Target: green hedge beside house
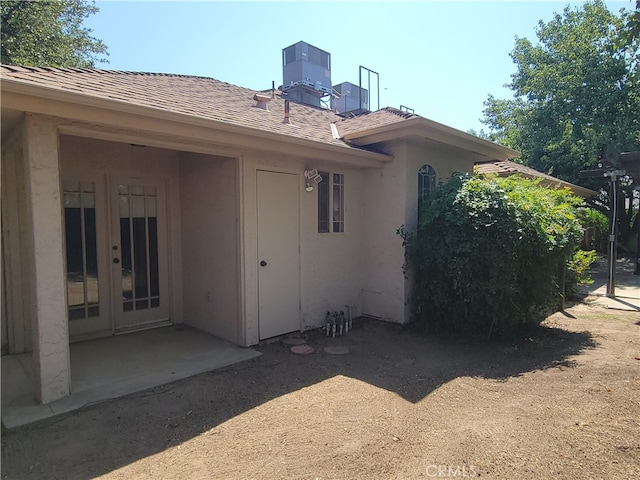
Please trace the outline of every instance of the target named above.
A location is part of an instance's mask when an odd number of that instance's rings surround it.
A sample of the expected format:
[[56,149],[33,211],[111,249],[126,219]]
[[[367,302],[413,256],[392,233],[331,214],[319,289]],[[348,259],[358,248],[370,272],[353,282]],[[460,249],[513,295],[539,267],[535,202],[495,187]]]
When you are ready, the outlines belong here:
[[434,195],[423,209],[416,232],[408,232],[403,226],[399,230],[406,248],[406,271],[413,282],[413,322],[431,331],[466,336],[515,337],[529,326],[539,323],[550,306],[558,303],[558,268],[572,258],[582,241],[583,231],[576,211],[583,201],[566,190],[555,190],[541,187],[538,182],[515,176],[504,178],[461,175],[453,175],[449,181],[438,186]]

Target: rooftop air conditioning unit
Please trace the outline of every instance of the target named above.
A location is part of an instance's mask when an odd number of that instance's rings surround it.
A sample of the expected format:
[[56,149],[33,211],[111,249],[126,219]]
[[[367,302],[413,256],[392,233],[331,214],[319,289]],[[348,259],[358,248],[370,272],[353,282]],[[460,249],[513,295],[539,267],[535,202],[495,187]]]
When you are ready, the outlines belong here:
[[[283,49],[283,86],[290,86],[286,89],[290,99],[320,106],[320,98],[332,92],[331,76],[330,53],[302,41]],[[296,87],[301,91],[296,93]]]
[[353,84],[349,82],[344,82],[333,87],[336,94],[332,99],[332,109],[336,111],[339,114],[343,114],[351,112],[358,114],[369,111],[369,92],[365,89]]

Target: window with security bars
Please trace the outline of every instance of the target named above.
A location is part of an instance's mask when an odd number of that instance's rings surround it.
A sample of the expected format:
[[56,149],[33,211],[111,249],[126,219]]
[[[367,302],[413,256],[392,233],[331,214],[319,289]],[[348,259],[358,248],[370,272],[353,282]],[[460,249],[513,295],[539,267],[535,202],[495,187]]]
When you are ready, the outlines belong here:
[[345,225],[344,212],[344,174],[324,172],[318,172],[323,180],[317,185],[318,195],[318,233],[339,233],[344,232]]

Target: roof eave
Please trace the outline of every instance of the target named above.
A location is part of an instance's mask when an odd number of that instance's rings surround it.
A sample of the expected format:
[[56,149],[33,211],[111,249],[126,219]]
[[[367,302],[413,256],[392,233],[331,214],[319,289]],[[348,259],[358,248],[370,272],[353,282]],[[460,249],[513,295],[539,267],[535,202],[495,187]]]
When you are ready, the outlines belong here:
[[102,98],[41,85],[36,85],[9,78],[3,77],[0,83],[1,91],[50,100],[80,105],[86,107],[99,108],[119,113],[135,115],[196,126],[215,129],[221,132],[246,135],[276,142],[281,142],[345,155],[359,160],[360,166],[365,167],[380,167],[386,163],[393,161],[393,157],[382,153],[372,152],[346,145],[343,147],[312,140],[290,136],[255,128],[231,124],[221,121],[152,107],[133,104],[120,100]]
[[350,133],[344,135],[343,139],[357,146],[363,146],[410,137],[419,137],[443,143],[447,143],[497,159],[508,159],[520,156],[520,152],[498,144],[467,133],[423,117],[416,117],[394,123]]

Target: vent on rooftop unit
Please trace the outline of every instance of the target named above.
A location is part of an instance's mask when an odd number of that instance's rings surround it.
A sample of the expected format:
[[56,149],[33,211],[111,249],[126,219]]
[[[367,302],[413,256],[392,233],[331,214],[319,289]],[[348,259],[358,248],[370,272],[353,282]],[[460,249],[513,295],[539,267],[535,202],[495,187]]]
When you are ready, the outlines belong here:
[[302,41],[283,49],[283,83],[281,90],[286,92],[288,98],[298,102],[320,107],[323,103],[325,97],[331,94],[332,90],[331,79],[331,69],[330,54],[305,42]]

